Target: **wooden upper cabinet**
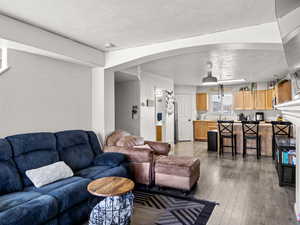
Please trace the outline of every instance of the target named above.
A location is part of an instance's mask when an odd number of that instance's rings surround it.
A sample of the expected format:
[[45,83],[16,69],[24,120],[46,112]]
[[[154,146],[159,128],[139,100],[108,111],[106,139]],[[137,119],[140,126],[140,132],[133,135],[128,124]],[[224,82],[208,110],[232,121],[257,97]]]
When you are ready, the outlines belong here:
[[243,109],[248,110],[250,110],[254,109],[254,96],[252,91],[244,91],[243,94],[244,99],[243,103],[244,101],[244,105]]
[[243,110],[244,106],[244,101],[243,92],[241,91],[234,93],[234,109],[237,110]]
[[266,108],[266,90],[258,90],[256,91],[255,92],[255,109],[261,110],[265,110]]
[[208,109],[208,97],[207,93],[197,93],[196,98],[196,103],[197,111],[207,111]]
[[273,106],[274,90],[272,89],[268,90],[264,90],[250,91],[240,91],[235,93],[234,96],[234,109],[237,110],[254,110],[252,109],[261,110],[272,110]]
[[268,110],[272,110],[273,108],[273,103],[274,89],[269,89],[267,90],[266,91],[266,108],[264,109]]
[[275,90],[276,100],[276,104],[278,104],[286,102],[291,100],[292,99],[291,82],[290,80],[286,80],[276,85]]

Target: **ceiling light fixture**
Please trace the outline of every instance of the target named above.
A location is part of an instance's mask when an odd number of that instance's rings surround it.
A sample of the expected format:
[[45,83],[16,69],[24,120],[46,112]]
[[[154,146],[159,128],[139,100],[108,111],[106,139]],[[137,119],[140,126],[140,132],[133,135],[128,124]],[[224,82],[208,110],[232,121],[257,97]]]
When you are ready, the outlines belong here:
[[227,80],[220,80],[216,82],[207,82],[200,84],[203,86],[211,86],[224,85],[228,85],[242,83],[247,82],[247,80],[245,79],[229,79]]
[[226,84],[241,83],[246,82],[246,79],[230,79],[226,80],[220,80],[219,79],[218,84]]
[[217,83],[217,78],[213,76],[212,75],[212,69],[213,65],[211,61],[208,61],[207,64],[207,76],[202,79],[202,84],[205,85],[216,85]]

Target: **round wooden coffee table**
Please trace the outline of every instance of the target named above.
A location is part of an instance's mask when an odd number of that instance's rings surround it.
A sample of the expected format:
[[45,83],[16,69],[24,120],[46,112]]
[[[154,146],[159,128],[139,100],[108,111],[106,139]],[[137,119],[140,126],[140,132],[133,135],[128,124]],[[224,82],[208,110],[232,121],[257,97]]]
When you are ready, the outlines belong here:
[[96,205],[92,211],[90,216],[89,225],[116,225],[114,224],[122,225],[126,225],[130,224],[130,218],[132,214],[133,208],[133,201],[134,197],[132,193],[134,186],[134,182],[128,178],[116,177],[105,177],[93,181],[89,184],[87,188],[90,193],[95,196],[100,197],[105,197],[105,199],[101,201]]

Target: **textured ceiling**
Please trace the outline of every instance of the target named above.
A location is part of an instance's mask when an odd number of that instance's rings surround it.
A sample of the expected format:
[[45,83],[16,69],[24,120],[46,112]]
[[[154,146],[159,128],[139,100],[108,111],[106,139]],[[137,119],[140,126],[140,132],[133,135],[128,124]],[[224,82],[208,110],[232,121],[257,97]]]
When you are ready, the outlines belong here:
[[211,0],[207,1],[193,0],[174,0],[170,1],[162,0],[131,0],[129,1],[119,0],[22,0],[0,0],[0,12],[27,22],[66,36],[104,50],[105,43],[112,42],[119,48],[123,48],[155,43],[165,41],[189,37],[218,31],[275,21],[275,7],[274,0]]
[[[213,49],[208,51],[165,58],[146,63],[141,65],[141,70],[163,76],[169,77],[174,79],[175,84],[188,85],[200,85],[202,77],[206,76],[206,62],[209,60],[213,62],[213,75],[221,79],[237,79],[244,78],[251,82],[260,81],[266,81],[274,79],[274,75],[284,75],[287,71],[287,67],[283,52],[278,50],[217,50]],[[135,68],[129,68],[127,71],[133,70]]]

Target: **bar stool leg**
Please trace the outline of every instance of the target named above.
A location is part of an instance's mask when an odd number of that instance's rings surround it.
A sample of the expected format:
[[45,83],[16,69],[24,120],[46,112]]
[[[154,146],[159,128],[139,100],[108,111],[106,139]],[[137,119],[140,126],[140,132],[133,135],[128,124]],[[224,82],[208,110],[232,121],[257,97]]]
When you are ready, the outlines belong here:
[[220,157],[222,154],[222,146],[223,146],[222,142],[222,138],[220,135],[219,140],[220,143],[219,152]]
[[259,138],[259,155],[261,159],[261,135]]
[[257,135],[256,140],[256,149],[257,159],[259,159],[259,150],[258,148],[259,144],[258,146],[259,139]]
[[235,155],[237,155],[237,140],[235,135],[234,137],[234,147]]
[[247,156],[246,155],[246,141],[244,137],[243,139],[243,157]]
[[232,155],[233,158],[235,156],[234,151],[234,139],[233,141],[234,137],[232,135],[231,141]]
[[221,155],[223,155],[224,149],[223,145],[224,145],[222,136],[221,138]]
[[275,138],[273,134],[272,137],[272,159],[275,160]]

